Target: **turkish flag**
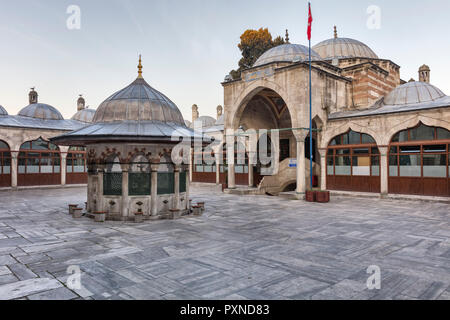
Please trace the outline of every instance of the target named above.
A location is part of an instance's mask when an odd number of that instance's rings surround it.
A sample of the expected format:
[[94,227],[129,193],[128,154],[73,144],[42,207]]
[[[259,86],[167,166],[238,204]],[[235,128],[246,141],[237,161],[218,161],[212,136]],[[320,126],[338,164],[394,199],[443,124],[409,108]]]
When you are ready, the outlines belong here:
[[312,25],[313,19],[311,11],[311,5],[309,2],[309,9],[308,26],[307,34],[308,36],[308,40],[311,40],[311,35]]

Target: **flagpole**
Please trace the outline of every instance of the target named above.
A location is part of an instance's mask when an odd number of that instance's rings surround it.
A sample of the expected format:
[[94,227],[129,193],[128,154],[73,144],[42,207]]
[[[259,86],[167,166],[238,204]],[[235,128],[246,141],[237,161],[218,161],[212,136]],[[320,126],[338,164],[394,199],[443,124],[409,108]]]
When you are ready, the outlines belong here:
[[[311,50],[311,38],[309,38],[309,94],[310,104],[309,108],[310,112],[309,117],[310,115],[310,124],[309,137],[310,147],[309,145],[310,151],[310,186],[312,190],[313,188],[313,146],[312,125],[312,81]],[[309,12],[310,10],[310,1],[309,4]]]

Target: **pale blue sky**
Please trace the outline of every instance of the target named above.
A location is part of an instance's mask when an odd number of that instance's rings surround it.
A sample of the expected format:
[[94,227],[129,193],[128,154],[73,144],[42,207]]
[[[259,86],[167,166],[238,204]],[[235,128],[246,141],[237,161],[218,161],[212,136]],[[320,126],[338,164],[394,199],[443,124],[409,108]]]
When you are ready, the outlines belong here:
[[[240,35],[248,28],[268,27],[273,36],[282,35],[289,29],[292,43],[306,44],[307,1],[303,0],[152,0],[18,0],[12,1],[0,0],[0,37],[2,45],[0,52],[0,102],[12,115],[28,104],[29,87],[36,86],[41,102],[50,104],[58,108],[67,119],[75,113],[78,94],[83,92],[88,104],[94,109],[111,94],[132,82],[137,74],[138,53],[143,54],[144,78],[154,87],[164,93],[178,105],[186,119],[191,119],[191,104],[198,104],[201,114],[214,116],[216,106],[223,103],[223,90],[220,83],[231,69],[236,68],[240,55],[237,45]],[[421,1],[417,0],[352,0],[313,0],[313,45],[333,36],[333,26],[337,24],[339,36],[357,39],[369,45],[381,58],[390,59],[401,66],[402,79],[417,78],[417,70],[424,62],[431,67],[431,82],[450,95],[449,71],[450,33],[450,1],[444,0]],[[67,30],[67,7],[72,4],[81,6],[81,30]],[[382,11],[381,30],[371,30],[366,27],[368,16],[366,12],[369,5],[378,5]]]

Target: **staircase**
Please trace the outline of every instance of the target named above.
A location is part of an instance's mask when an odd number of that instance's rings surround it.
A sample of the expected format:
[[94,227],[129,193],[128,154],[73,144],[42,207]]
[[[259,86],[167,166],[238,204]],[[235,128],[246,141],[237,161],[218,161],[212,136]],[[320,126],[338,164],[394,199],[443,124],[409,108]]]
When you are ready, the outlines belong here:
[[[270,176],[265,176],[262,180],[258,187],[258,194],[264,194],[269,193],[274,195],[278,195],[281,192],[288,186],[292,184],[296,184],[297,168],[293,167],[289,167],[290,159],[286,159],[280,163],[278,173],[274,175]],[[310,179],[310,161],[307,159],[305,159],[306,174],[305,181],[308,186]],[[320,176],[320,169],[319,165],[313,162],[313,169],[314,175]]]

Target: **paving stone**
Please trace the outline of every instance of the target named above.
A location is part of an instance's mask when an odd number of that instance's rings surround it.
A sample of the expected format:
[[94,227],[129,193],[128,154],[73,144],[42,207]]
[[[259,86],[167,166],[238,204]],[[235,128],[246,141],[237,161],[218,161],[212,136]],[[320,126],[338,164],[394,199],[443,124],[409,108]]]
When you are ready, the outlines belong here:
[[37,275],[29,269],[24,265],[20,264],[14,264],[9,266],[10,269],[19,280],[26,280],[30,279],[37,278]]
[[0,300],[10,300],[24,297],[32,295],[41,292],[62,287],[61,283],[54,279],[37,278],[39,279],[33,279],[6,284],[0,286]]
[[[27,190],[9,193],[7,198],[0,196],[0,295],[10,291],[9,299],[82,299],[91,300],[150,299],[174,299],[179,300],[202,299],[395,299],[402,300],[425,299],[450,300],[450,222],[447,204],[344,197],[333,197],[331,203],[320,205],[265,196],[238,196],[222,194],[204,186],[191,187],[191,197],[196,201],[205,200],[207,209],[203,216],[172,221],[150,221],[140,224],[117,222],[98,224],[87,218],[75,220],[66,213],[68,203],[83,203],[86,198],[86,188]],[[74,265],[81,268],[82,289],[72,291],[64,286],[68,277],[67,268]],[[371,264],[381,267],[382,290],[368,290],[365,284],[370,275],[366,271]]]
[[56,289],[39,293],[31,295],[30,294],[27,298],[30,300],[71,300],[79,297],[78,295],[74,293],[70,290],[65,287],[61,287]]

